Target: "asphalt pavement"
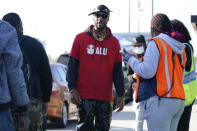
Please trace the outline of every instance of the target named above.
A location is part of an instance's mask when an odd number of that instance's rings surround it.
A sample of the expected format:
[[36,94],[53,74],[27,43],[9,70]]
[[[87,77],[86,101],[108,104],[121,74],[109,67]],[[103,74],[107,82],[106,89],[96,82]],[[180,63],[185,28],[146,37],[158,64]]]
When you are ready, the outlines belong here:
[[[134,131],[135,123],[135,109],[131,102],[127,104],[122,112],[118,112],[118,113],[114,111],[112,115],[111,130],[112,131]],[[193,106],[193,108],[191,116],[190,125],[190,130],[188,131],[197,131],[197,100],[196,100]],[[48,129],[48,131],[75,131],[75,127],[77,122],[76,120],[72,121],[69,121],[68,126],[66,128],[58,129]],[[147,131],[146,121],[144,124],[144,131]]]

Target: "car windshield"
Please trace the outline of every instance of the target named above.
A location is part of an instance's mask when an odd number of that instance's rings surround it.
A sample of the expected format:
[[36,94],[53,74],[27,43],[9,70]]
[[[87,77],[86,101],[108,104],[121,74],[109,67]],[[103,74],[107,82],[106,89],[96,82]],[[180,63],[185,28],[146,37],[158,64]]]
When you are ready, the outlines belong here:
[[66,77],[66,69],[65,71],[64,67],[60,66],[57,66],[54,72],[54,74],[58,81],[62,84],[66,86],[67,86],[68,82],[67,84]]

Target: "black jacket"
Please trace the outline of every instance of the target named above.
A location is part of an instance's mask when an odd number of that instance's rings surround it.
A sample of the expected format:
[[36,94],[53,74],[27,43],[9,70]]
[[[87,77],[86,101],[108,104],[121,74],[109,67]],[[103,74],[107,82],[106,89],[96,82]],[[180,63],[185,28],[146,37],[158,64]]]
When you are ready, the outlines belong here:
[[[190,43],[185,44],[186,47],[185,47],[185,52],[186,52],[186,59],[187,61],[186,61],[186,66],[185,66],[185,69],[186,71],[190,71],[192,65],[192,56],[191,56],[191,51],[193,52],[193,46]],[[189,46],[187,44],[189,44]],[[189,46],[191,46],[189,47]],[[191,47],[191,48],[190,48]]]
[[[47,55],[44,48],[40,42],[34,38],[30,37],[31,36],[22,35],[18,34],[19,43],[20,45],[26,53],[26,55],[27,57],[32,70],[31,77],[30,87],[32,88],[31,91],[31,96],[28,97],[32,98],[36,98],[42,101],[43,102],[48,102],[50,99],[52,87],[52,76],[51,72]],[[21,39],[23,39],[21,43],[20,44]]]

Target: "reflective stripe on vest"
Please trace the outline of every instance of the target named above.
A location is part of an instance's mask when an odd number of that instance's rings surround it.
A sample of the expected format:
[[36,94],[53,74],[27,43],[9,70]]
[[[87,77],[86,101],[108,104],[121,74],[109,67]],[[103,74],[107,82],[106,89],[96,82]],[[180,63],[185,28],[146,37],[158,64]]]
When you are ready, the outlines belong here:
[[[164,60],[165,60],[164,66],[165,64],[165,73],[167,82],[167,86],[168,90],[166,91],[169,91],[171,88],[171,84],[169,76],[168,62],[167,55],[167,50],[165,45],[163,41],[161,40],[160,40],[164,49],[165,54],[164,58],[165,56]],[[167,96],[168,97],[170,97],[170,95],[168,92]]]
[[196,80],[195,68],[194,57],[192,50],[192,49],[189,44],[185,43],[184,44],[189,46],[191,52],[191,56],[192,60],[190,71],[187,72],[186,70],[184,73],[183,84],[186,84],[194,80]]
[[184,72],[183,85],[185,93],[185,106],[187,106],[191,104],[192,104],[192,103],[194,100],[197,94],[197,82],[195,73],[196,69],[195,71],[195,66],[194,55],[192,49],[189,44],[185,43],[186,46],[187,44],[190,48],[191,52],[191,56],[192,60],[191,67],[190,71],[187,72],[187,71]]
[[[156,43],[160,53],[160,57],[156,74],[157,86],[157,95],[161,97],[167,97],[176,98],[185,99],[185,96],[183,87],[182,83],[183,79],[183,71],[184,71],[183,67],[185,67],[186,59],[185,49],[183,52],[182,59],[182,64],[180,63],[178,55],[175,52],[173,58],[173,52],[167,42],[160,38],[152,38],[155,42]],[[174,61],[174,65],[173,63]]]

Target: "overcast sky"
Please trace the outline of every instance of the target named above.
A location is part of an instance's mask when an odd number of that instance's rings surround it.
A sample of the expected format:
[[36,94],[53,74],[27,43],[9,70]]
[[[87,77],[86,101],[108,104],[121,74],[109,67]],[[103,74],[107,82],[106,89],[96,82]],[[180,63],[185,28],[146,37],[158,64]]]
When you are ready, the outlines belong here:
[[[88,15],[92,10],[95,7],[100,4],[104,4],[108,6],[112,11],[108,25],[114,33],[126,33],[128,32],[129,0],[2,0],[0,6],[0,17],[2,18],[3,15],[10,12],[15,12],[19,14],[23,22],[24,28],[24,34],[32,36],[41,40],[41,41],[45,41],[47,54],[48,54],[54,58],[58,56],[66,51],[70,51],[74,39],[76,35],[86,29],[89,25],[93,23],[93,17]],[[178,19],[182,21],[186,25],[190,32],[193,40],[191,42],[194,46],[196,52],[197,50],[197,35],[194,31],[191,24],[191,15],[197,15],[197,0],[154,0],[154,14],[158,13],[158,12],[167,14],[170,19]],[[139,4],[139,0],[130,0],[130,13],[131,17],[130,26],[130,32],[150,32],[150,22],[152,14],[152,0],[140,0],[140,6]],[[197,53],[194,54],[197,55]]]

